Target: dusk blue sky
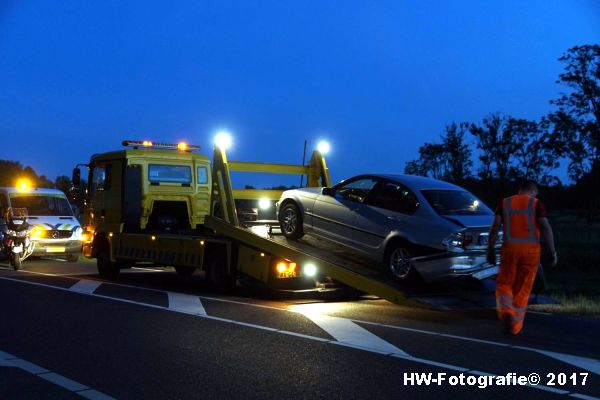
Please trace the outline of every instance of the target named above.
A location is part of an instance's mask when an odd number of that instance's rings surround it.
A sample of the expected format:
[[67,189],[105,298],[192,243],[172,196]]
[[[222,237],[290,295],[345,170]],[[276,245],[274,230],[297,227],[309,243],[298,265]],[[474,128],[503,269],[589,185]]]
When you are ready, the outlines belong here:
[[563,67],[556,59],[574,44],[600,43],[600,1],[350,1],[107,1],[0,0],[0,159],[17,160],[52,178],[69,174],[75,163],[88,161],[91,154],[119,148],[122,139],[149,139],[166,142],[184,140],[201,145],[208,154],[215,131],[225,128],[234,134],[235,141],[229,157],[234,160],[300,163],[305,138],[312,149],[321,138],[330,140],[333,149],[328,160],[334,181],[362,172],[402,172],[406,162],[417,157],[420,144],[437,140],[448,122],[478,122],[492,111],[535,120],[552,109],[549,101],[563,89],[555,82]]

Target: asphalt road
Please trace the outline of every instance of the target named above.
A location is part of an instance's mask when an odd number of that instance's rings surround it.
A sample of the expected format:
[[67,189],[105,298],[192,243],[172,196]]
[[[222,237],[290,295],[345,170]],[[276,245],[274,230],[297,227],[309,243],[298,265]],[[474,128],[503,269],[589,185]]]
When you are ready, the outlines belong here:
[[[169,269],[137,268],[125,271],[117,282],[106,282],[97,276],[94,263],[83,261],[75,263],[41,259],[24,262],[24,270],[15,272],[0,262],[0,302],[2,306],[0,341],[0,399],[176,399],[247,398],[251,399],[314,398],[374,399],[391,398],[522,398],[600,398],[600,320],[528,313],[523,334],[515,338],[504,335],[492,310],[435,311],[398,306],[379,299],[337,297],[276,298],[258,293],[219,294],[208,289],[201,274],[182,279]],[[540,384],[511,385],[519,377],[534,381],[537,373]]]

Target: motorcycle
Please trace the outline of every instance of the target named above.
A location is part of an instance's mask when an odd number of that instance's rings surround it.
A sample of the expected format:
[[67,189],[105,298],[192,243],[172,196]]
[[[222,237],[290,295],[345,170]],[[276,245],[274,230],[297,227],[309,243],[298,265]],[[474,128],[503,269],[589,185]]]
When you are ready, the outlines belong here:
[[22,209],[14,208],[8,208],[6,216],[6,229],[3,234],[2,245],[4,254],[15,271],[20,269],[23,261],[33,253],[34,243],[31,241],[30,234],[32,227],[27,221],[27,210],[23,208]]

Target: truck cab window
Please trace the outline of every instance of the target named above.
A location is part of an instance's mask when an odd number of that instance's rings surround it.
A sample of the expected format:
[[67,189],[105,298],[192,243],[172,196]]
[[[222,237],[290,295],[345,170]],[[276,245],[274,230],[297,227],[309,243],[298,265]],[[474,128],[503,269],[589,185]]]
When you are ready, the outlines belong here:
[[208,174],[207,167],[203,166],[201,166],[197,168],[197,183],[200,184],[208,184]]
[[90,184],[90,195],[93,196],[96,192],[100,191],[104,191],[106,188],[106,168],[103,164],[102,166],[97,166],[93,167],[91,175]]

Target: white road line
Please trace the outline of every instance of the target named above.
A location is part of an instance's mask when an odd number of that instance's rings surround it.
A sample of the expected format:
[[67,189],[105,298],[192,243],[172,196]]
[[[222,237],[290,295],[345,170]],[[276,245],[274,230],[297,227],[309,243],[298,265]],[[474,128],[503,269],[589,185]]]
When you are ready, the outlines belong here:
[[194,315],[207,315],[207,314],[198,296],[189,295],[180,293],[172,292],[167,292],[168,298],[168,308],[171,310]]
[[146,271],[157,272],[169,272],[161,269],[156,269],[141,267],[132,267],[131,269]]
[[102,282],[98,281],[83,279],[81,279],[76,283],[72,286],[70,288],[71,291],[74,291],[80,293],[89,294],[94,293],[95,290],[101,285],[102,285]]
[[301,313],[337,340],[339,342],[372,350],[386,354],[393,354],[408,355],[406,352],[387,342],[351,321],[347,319],[337,317],[333,317],[317,313]]
[[51,372],[47,372],[49,373],[38,374],[39,377],[50,382],[62,387],[70,391],[75,392],[84,390],[89,389],[88,387],[58,374]]
[[[600,360],[561,353],[551,352],[545,350],[522,346],[513,345],[505,343],[462,336],[418,329],[354,319],[349,319],[353,322],[363,324],[377,326],[410,332],[450,338],[465,341],[485,344],[495,346],[513,348],[537,353],[562,361],[569,360],[569,364],[573,365],[587,371],[600,375],[598,371],[600,367]],[[242,305],[285,312],[302,313],[298,311],[280,307],[257,304],[234,300],[210,297],[206,296],[199,296],[199,299]],[[117,283],[109,282],[112,285],[164,293],[164,291],[155,289]],[[20,272],[50,276],[62,276],[60,275],[43,273],[31,271],[25,271],[21,270]],[[145,303],[138,303],[132,300],[131,303],[145,305]],[[19,281],[18,279],[2,278],[6,279]],[[76,278],[64,277],[67,279],[78,279]],[[47,286],[53,288],[55,286]]]
[[[594,373],[600,376],[600,361],[588,358],[563,354],[549,351],[535,350],[539,353],[558,360],[572,365],[577,367]],[[516,348],[520,348],[517,345]]]
[[[241,326],[291,336],[299,337],[308,340],[354,348],[360,350],[380,354],[384,356],[397,358],[412,362],[419,364],[423,364],[451,370],[462,371],[476,375],[484,374],[494,376],[498,374],[489,373],[473,370],[459,366],[437,362],[432,360],[428,360],[407,355],[384,353],[360,346],[354,346],[349,344],[307,335],[302,335],[292,332],[259,325],[242,322],[214,316],[194,314],[195,317]],[[187,313],[173,309],[166,308],[161,306],[133,301],[129,300],[91,293],[86,295],[99,298],[157,309],[172,312]],[[41,287],[49,288],[61,291],[72,292],[68,289],[36,282],[31,282],[18,279],[0,276],[0,280],[11,281]],[[569,396],[592,400],[600,400],[600,398],[584,395],[576,393],[566,392]],[[547,390],[547,387],[539,386],[525,386],[534,389],[543,390]],[[75,392],[81,394],[86,392]]]
[[[47,370],[40,366],[7,353],[0,351],[0,367],[9,367],[18,368],[29,373],[81,396],[93,400],[115,400],[112,397],[92,389],[87,386],[56,373]],[[96,396],[94,397],[89,397],[90,393]]]

